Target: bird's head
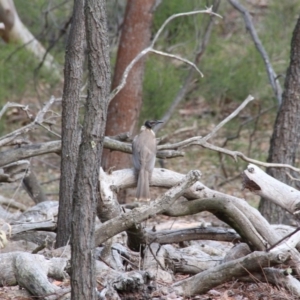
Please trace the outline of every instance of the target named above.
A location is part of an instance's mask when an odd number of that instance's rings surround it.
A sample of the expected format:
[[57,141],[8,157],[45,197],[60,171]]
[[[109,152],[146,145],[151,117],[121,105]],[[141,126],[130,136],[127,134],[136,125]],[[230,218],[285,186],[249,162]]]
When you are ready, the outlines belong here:
[[147,120],[144,125],[146,128],[151,129],[156,125],[160,123],[163,123],[163,121],[159,120]]

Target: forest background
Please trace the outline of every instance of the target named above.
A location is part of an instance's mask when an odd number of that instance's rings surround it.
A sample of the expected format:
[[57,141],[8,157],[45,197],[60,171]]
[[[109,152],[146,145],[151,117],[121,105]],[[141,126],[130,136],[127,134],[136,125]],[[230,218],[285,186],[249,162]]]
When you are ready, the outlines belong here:
[[[158,133],[165,140],[173,142],[195,136],[204,136],[213,130],[217,124],[237,108],[240,103],[250,94],[256,99],[236,118],[221,129],[212,139],[214,144],[235,151],[240,151],[252,159],[267,161],[274,121],[278,110],[280,97],[275,97],[267,75],[265,65],[248,32],[241,14],[230,5],[233,1],[220,1],[218,12],[223,18],[215,18],[209,38],[206,30],[212,16],[200,16],[192,15],[174,19],[163,31],[155,45],[156,49],[193,61],[201,41],[207,39],[207,43],[202,49],[201,55],[197,60],[197,65],[205,77],[193,76],[183,100],[170,119]],[[61,99],[63,91],[62,72],[72,8],[72,3],[68,1],[63,2],[33,1],[29,3],[15,1],[16,7],[22,21],[52,55],[56,62],[54,70],[44,67],[21,46],[3,44],[1,55],[1,73],[0,77],[2,89],[0,102],[2,106],[9,101],[29,106],[22,110],[18,109],[9,110],[0,129],[2,135],[27,123],[28,111],[37,113],[53,94],[55,99],[51,113],[58,116],[56,126],[59,122]],[[279,1],[241,1],[247,8],[251,15],[253,23],[277,76],[274,80],[283,83],[289,62],[290,44],[292,33],[298,17],[299,5],[295,0],[284,4]],[[134,134],[143,121],[150,118],[159,119],[164,118],[192,68],[181,60],[176,60],[151,54],[147,56],[142,93],[143,104],[139,120],[131,129]],[[257,208],[259,199],[243,190],[240,175],[246,166],[246,162],[236,163],[232,158],[218,152],[190,147],[185,152],[185,157],[158,162],[171,170],[187,173],[190,169],[199,169],[203,174],[201,181],[210,188],[244,198]],[[41,158],[37,157],[30,159],[31,171],[37,174],[38,180],[42,185],[48,199],[55,200],[59,198],[60,160],[56,153]],[[198,10],[219,1],[157,1],[151,32],[152,38],[165,20],[172,14]],[[109,1],[107,5],[111,63],[113,72],[117,57],[118,42],[124,25],[123,20],[126,1]],[[19,200],[30,206],[32,201],[17,184],[2,185],[3,195]],[[58,136],[61,132],[48,123],[50,130],[33,132],[28,135],[28,143],[50,141],[54,135]],[[85,83],[82,89],[82,99],[85,99],[86,87]],[[127,193],[127,201],[131,201],[131,193]],[[84,84],[87,79],[87,72],[84,76]],[[126,161],[130,166],[130,155]],[[122,169],[126,164],[116,166]],[[281,223],[281,219],[277,218],[276,222]],[[297,156],[295,164],[300,160]]]
[[[184,136],[204,135],[241,103],[249,93],[257,99],[234,120],[228,123],[214,138],[215,143],[244,153],[254,159],[265,161],[268,155],[269,143],[278,106],[270,85],[263,60],[246,30],[242,15],[226,1],[222,1],[218,12],[223,18],[216,18],[207,47],[198,66],[205,76],[196,78],[185,98],[168,123],[158,135],[169,134],[181,128],[194,128]],[[30,109],[38,111],[51,94],[60,99],[62,92],[62,81],[40,65],[30,53],[23,48],[1,42],[0,59],[1,63],[0,74],[0,105],[2,106],[8,101],[29,105]],[[290,43],[300,6],[299,1],[240,1],[250,12],[259,37],[268,54],[274,69],[282,84],[289,63]],[[15,5],[22,21],[34,35],[54,57],[61,69],[64,63],[67,25],[72,14],[72,1],[59,1],[33,0],[29,2],[20,0],[16,0]],[[172,103],[189,71],[189,66],[180,61],[152,54],[147,56],[143,86],[143,102],[139,125],[147,118],[161,119]],[[203,149],[200,154],[189,147],[184,158],[166,161],[168,168],[179,171],[196,168],[207,174],[203,179],[204,183],[221,191],[241,194],[236,188],[239,183],[239,175],[245,167],[246,163],[237,164],[229,157]],[[174,19],[167,27],[157,42],[157,48],[193,60],[197,46],[203,37],[209,16],[195,15]],[[151,32],[155,33],[169,15],[176,13],[201,9],[212,4],[212,1],[178,1],[162,1],[155,11]],[[112,69],[116,60],[117,49],[122,25],[126,1],[109,1],[107,5]],[[48,159],[32,158],[31,163],[33,167],[47,172],[36,172],[41,182],[58,181],[59,160],[51,154]],[[15,109],[6,116],[5,122],[0,122],[0,134],[8,132],[26,122],[26,115]],[[43,186],[51,199],[58,199],[58,184],[44,184]],[[49,140],[51,138],[45,134],[41,136],[32,136],[32,142]],[[252,195],[249,199],[256,207],[259,199]],[[28,198],[20,189],[14,197]],[[175,139],[183,138],[182,134]]]

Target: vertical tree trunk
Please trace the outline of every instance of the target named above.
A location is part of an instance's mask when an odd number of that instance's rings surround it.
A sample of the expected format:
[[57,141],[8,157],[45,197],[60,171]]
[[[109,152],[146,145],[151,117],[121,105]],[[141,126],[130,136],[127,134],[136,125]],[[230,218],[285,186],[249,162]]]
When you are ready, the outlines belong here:
[[71,261],[72,270],[71,281],[72,292],[71,295],[73,300],[80,299],[92,300],[96,298],[96,294],[95,290],[96,286],[94,250],[94,239],[96,207],[98,196],[97,190],[98,178],[101,160],[108,105],[110,84],[110,67],[105,6],[105,0],[86,0],[85,8],[86,30],[88,54],[89,85],[82,133],[74,190],[72,211],[73,215],[72,224]]
[[72,22],[66,50],[64,74],[64,87],[62,101],[62,134],[61,169],[60,189],[59,200],[58,226],[56,244],[57,248],[66,245],[71,235],[71,223],[72,217],[70,213],[72,205],[72,200],[74,187],[74,183],[77,165],[79,144],[79,134],[78,121],[80,98],[80,91],[82,80],[84,53],[85,30],[84,13],[84,0],[74,1],[73,16],[73,20],[77,20]]
[[[291,47],[290,64],[286,74],[285,87],[283,95],[282,104],[278,112],[274,127],[269,153],[268,162],[289,164],[294,165],[295,164],[296,154],[300,140],[300,18],[299,18],[293,33]],[[291,216],[286,214],[282,209],[266,199],[261,199],[259,209],[263,216],[271,223],[283,223],[287,224],[291,220]],[[286,173],[290,171],[280,168],[268,168],[268,174],[281,181],[290,185],[294,183]]]
[[[112,86],[112,90],[119,84],[125,69],[134,58],[140,52],[148,46],[150,42],[152,18],[153,16],[152,11],[156,0],[146,0],[142,1],[128,0],[123,25],[121,37],[118,50],[117,59]],[[136,126],[140,111],[142,102],[142,88],[144,68],[144,58],[135,65],[129,74],[126,85],[116,96],[111,102],[109,106],[106,130],[106,135],[115,135],[119,133],[128,131],[133,132]],[[131,160],[129,155],[121,152],[111,152],[105,149],[103,155],[102,166],[106,169],[113,166],[118,169],[127,167],[131,165]]]

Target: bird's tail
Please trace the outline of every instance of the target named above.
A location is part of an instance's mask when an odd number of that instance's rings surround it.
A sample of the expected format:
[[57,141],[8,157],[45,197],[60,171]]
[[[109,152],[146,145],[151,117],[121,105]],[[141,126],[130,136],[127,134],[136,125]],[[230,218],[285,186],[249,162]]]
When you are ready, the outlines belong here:
[[142,201],[149,201],[150,199],[149,180],[150,179],[149,172],[143,169],[141,169],[139,173],[138,179],[137,186],[136,196],[137,200]]

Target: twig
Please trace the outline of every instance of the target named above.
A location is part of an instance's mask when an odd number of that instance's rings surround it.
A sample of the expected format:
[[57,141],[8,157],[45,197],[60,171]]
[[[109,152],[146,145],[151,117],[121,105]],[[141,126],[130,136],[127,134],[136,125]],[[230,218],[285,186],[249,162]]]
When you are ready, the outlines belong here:
[[153,47],[155,43],[159,37],[161,33],[168,23],[172,20],[176,18],[184,16],[188,16],[197,14],[202,13],[207,13],[222,18],[222,16],[212,11],[212,6],[204,10],[199,10],[190,12],[186,12],[175,14],[169,17],[163,24],[157,32],[152,41],[151,46]]
[[110,95],[109,100],[110,101],[115,97],[126,84],[127,76],[128,78],[129,73],[137,61],[138,61],[144,56],[148,53],[151,52],[161,55],[168,56],[174,58],[179,59],[195,67],[200,74],[202,74],[195,64],[185,59],[178,56],[159,51],[154,49],[154,46],[161,33],[167,24],[172,20],[178,17],[185,16],[193,15],[201,13],[205,13],[217,16],[221,18],[223,18],[221,16],[217,14],[212,11],[212,7],[210,7],[205,10],[201,10],[176,14],[173,15],[168,18],[163,24],[158,31],[154,37],[150,46],[141,51],[130,63],[126,68],[124,72],[119,85],[112,91]]
[[[34,120],[34,121],[29,124],[14,131],[0,138],[0,147],[6,145],[16,138],[16,137],[20,135],[28,132],[32,130],[38,125],[46,129],[50,132],[57,136],[57,134],[51,130],[47,128],[45,128],[42,124],[44,121],[44,117],[53,103],[54,103],[56,99],[52,96],[46,103],[43,108],[39,111]],[[22,107],[20,108],[25,107],[23,108],[26,112],[27,110],[26,106],[19,106]],[[10,107],[9,104],[8,107]]]
[[296,178],[292,176],[289,172],[286,172],[286,175],[293,181],[298,181],[299,183],[300,179],[298,178]]
[[239,125],[239,127],[235,135],[233,135],[225,138],[227,139],[223,142],[222,147],[225,147],[229,141],[239,138],[240,136],[241,131],[244,126],[253,121],[255,121],[261,117],[263,115],[271,110],[275,108],[274,104],[273,106],[270,107],[260,112],[255,116],[251,118],[248,119]]
[[[184,83],[178,92],[176,96],[168,110],[161,119],[163,122],[154,127],[154,131],[157,132],[163,128],[167,124],[174,112],[177,107],[182,100],[189,91],[189,88],[192,80],[194,76],[194,68],[191,67],[187,76],[185,79]],[[207,45],[210,37],[214,22],[214,16],[213,14],[209,21],[207,26],[206,26],[203,38],[196,52],[196,57],[195,55],[194,62],[196,66],[200,61],[200,59],[205,51]],[[217,11],[220,3],[220,0],[215,0],[213,6],[214,10]]]
[[182,61],[191,66],[199,73],[201,77],[204,77],[203,73],[202,73],[194,63],[188,60],[177,55],[171,54],[161,51],[153,49],[150,49],[149,52],[153,52],[153,53],[172,58]]
[[185,134],[189,132],[193,132],[197,129],[197,125],[196,120],[193,125],[193,126],[181,128],[173,132],[171,133],[173,134],[167,134],[157,139],[158,144],[161,144],[167,142],[171,137],[173,138],[178,135],[185,133]]
[[277,246],[282,242],[288,238],[289,238],[293,235],[300,230],[300,227],[297,228],[292,232],[281,239],[276,243],[270,247],[266,249],[266,252],[268,252],[273,249]]
[[228,116],[222,121],[208,134],[202,139],[206,141],[208,140],[213,136],[214,136],[217,131],[232,119],[236,116],[237,116],[240,111],[250,102],[255,99],[254,98],[252,95],[249,95],[236,110],[235,110]]
[[151,247],[151,243],[149,246],[148,244],[148,247],[153,257],[158,264],[162,270],[166,270],[165,269],[161,263],[157,258],[155,254],[154,255],[153,251]]
[[9,108],[20,108],[24,111],[25,111],[29,119],[32,119],[32,115],[29,113],[29,109],[28,105],[23,105],[18,103],[8,102],[3,106],[3,107],[0,112],[0,120],[4,114],[7,110]]
[[247,30],[248,30],[256,47],[258,51],[261,55],[264,61],[266,69],[269,79],[271,85],[276,98],[277,98],[278,104],[280,105],[282,101],[282,89],[280,83],[277,79],[277,75],[271,65],[269,57],[258,36],[254,26],[252,22],[250,14],[244,6],[240,4],[238,0],[229,0],[229,1],[233,7],[239,11],[243,16]]

